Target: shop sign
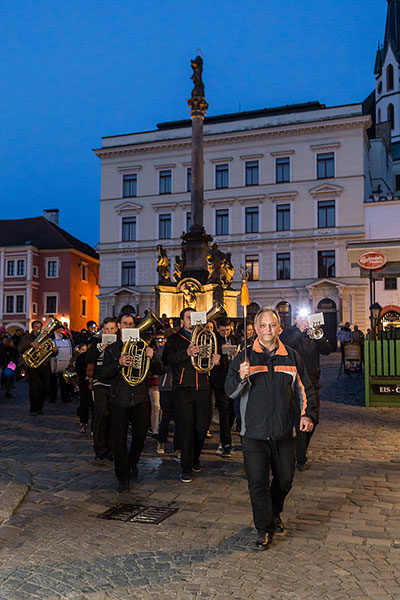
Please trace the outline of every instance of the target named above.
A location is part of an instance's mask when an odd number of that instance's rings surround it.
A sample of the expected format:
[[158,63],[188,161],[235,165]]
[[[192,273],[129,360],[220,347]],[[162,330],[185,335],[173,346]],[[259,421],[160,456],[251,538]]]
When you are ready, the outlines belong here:
[[400,397],[400,384],[396,385],[380,385],[374,384],[376,385],[372,385],[372,390],[375,395],[399,395]]
[[374,251],[370,251],[361,255],[358,260],[358,263],[362,268],[372,270],[378,269],[382,267],[386,264],[386,257],[382,253]]

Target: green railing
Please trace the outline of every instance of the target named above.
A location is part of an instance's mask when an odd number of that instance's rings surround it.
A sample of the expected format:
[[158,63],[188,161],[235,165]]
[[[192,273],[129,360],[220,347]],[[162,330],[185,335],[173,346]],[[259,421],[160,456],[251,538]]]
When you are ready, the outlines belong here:
[[392,332],[379,332],[377,340],[365,340],[364,347],[365,385],[365,402],[366,406],[387,406],[400,407],[400,332],[394,331]]

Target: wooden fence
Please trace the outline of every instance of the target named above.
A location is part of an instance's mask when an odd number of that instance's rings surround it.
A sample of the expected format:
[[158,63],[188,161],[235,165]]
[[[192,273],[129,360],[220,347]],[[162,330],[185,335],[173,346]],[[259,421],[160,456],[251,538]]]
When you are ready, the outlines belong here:
[[365,387],[365,402],[366,406],[384,407],[382,406],[400,407],[400,332],[395,331],[393,332],[379,332],[378,340],[365,340],[364,345]]

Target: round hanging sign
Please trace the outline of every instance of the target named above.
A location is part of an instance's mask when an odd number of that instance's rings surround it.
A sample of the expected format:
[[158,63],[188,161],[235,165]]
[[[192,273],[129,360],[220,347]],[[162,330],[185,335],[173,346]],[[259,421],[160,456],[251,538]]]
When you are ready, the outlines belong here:
[[382,267],[386,264],[386,257],[382,253],[374,251],[370,251],[361,255],[358,260],[358,264],[365,269],[374,270],[378,269]]

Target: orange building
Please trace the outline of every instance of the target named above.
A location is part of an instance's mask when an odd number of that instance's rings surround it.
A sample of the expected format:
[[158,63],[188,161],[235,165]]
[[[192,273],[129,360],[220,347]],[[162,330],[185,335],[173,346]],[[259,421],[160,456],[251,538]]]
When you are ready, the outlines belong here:
[[29,329],[33,320],[41,320],[46,323],[51,316],[67,322],[70,329],[78,331],[85,327],[88,320],[98,321],[99,315],[99,257],[93,248],[69,234],[58,226],[58,208],[44,211],[45,216],[24,219],[0,220],[0,322],[11,333],[18,327]]

